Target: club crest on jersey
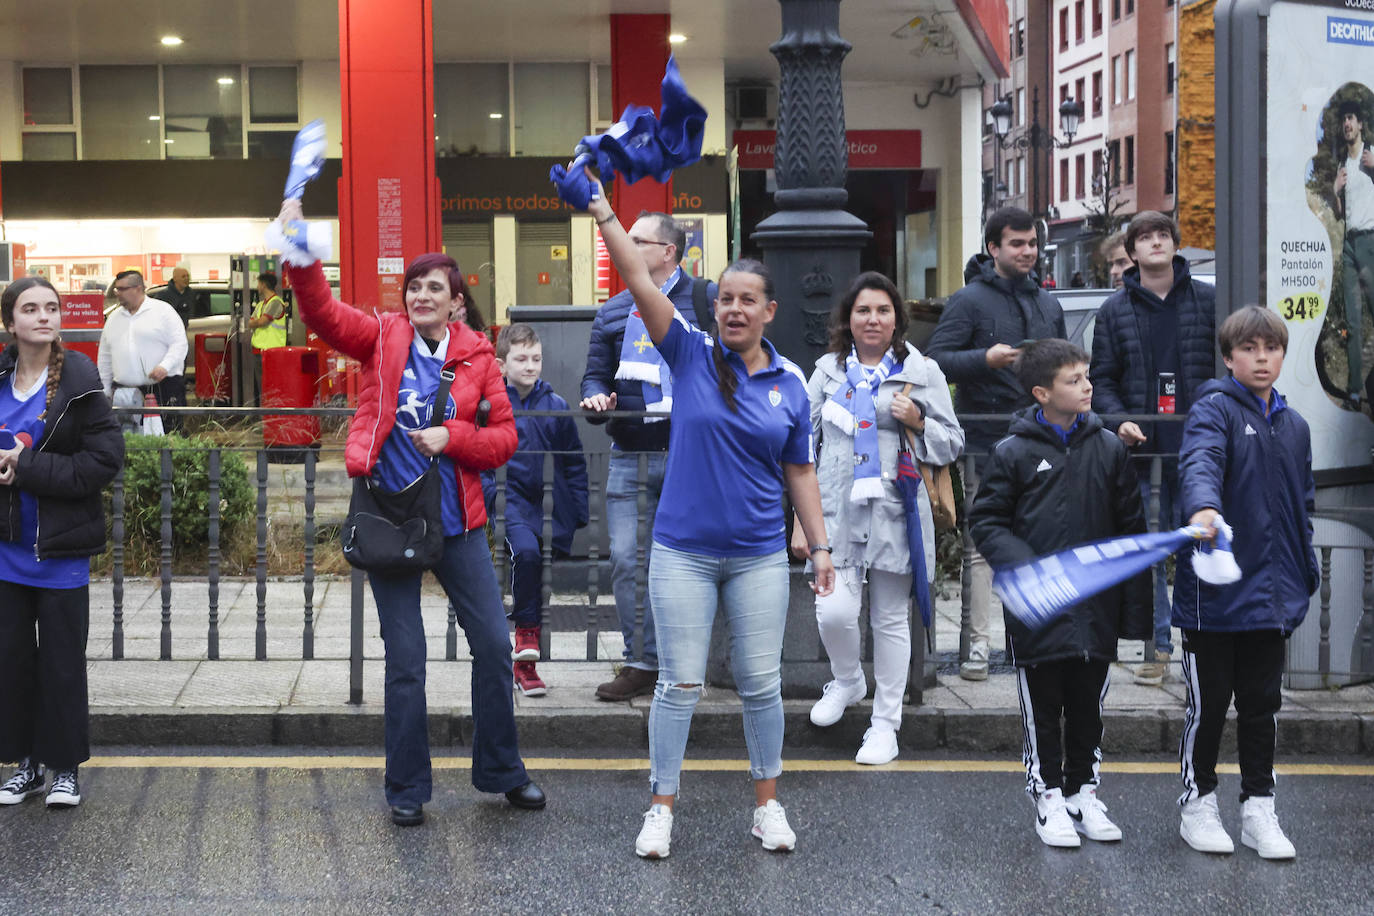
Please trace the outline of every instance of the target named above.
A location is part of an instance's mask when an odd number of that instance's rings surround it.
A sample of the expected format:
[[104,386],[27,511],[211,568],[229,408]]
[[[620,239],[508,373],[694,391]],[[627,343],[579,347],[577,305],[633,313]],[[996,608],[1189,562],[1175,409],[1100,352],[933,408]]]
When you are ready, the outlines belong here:
[[768,393],[768,399],[771,405],[776,408],[781,404],[782,398],[779,388],[780,387],[775,385]]

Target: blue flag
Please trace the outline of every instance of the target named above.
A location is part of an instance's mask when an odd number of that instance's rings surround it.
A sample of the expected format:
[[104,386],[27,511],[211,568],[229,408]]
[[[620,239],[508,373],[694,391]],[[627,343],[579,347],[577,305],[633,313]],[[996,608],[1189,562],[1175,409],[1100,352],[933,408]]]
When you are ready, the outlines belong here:
[[[1187,526],[1173,531],[1119,537],[1081,545],[994,572],[993,587],[1001,599],[1005,610],[1032,630],[1041,628],[1070,607],[1129,579],[1192,542],[1207,540],[1206,529],[1200,526]],[[1226,532],[1218,532],[1216,552],[1229,551],[1229,539],[1223,541]]]

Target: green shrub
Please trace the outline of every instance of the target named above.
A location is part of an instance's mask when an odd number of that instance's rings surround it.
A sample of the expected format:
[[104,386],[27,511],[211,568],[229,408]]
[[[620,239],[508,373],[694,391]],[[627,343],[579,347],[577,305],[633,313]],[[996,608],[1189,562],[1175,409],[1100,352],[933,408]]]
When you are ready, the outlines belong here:
[[[155,547],[161,544],[161,448],[169,448],[172,453],[172,523],[174,555],[203,553],[208,545],[209,452],[216,444],[208,438],[173,435],[157,437],[126,433],[125,490],[125,530],[130,548]],[[222,450],[219,487],[221,547],[233,538],[240,528],[254,522],[256,495],[244,458],[235,451]]]

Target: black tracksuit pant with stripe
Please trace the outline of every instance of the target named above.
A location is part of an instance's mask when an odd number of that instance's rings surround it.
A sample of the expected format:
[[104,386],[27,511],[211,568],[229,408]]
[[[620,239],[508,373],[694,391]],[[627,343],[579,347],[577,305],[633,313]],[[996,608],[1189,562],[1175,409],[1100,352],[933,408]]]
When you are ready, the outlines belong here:
[[1216,767],[1223,728],[1233,697],[1237,715],[1237,748],[1241,779],[1241,802],[1252,796],[1272,796],[1274,783],[1273,768],[1277,713],[1281,706],[1281,681],[1285,657],[1285,638],[1278,630],[1230,632],[1183,630],[1182,670],[1188,695],[1180,751],[1181,774],[1185,789],[1179,804],[1215,791],[1217,784]]
[[1109,665],[1107,661],[1069,659],[1018,667],[1018,689],[1024,737],[1023,756],[1027,772],[1027,792],[1037,799],[1048,789],[1061,788],[1066,797],[1076,794],[1083,785],[1097,785],[1101,756],[1100,745],[1103,732],[1102,705],[1109,683]]

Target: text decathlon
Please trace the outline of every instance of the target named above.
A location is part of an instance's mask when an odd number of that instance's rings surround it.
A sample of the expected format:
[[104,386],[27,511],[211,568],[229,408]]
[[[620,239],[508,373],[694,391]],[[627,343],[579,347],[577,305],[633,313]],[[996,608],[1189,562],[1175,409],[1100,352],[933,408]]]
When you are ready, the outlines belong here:
[[1370,46],[1374,46],[1374,22],[1333,17],[1327,17],[1327,37],[1328,43],[1340,43]]

